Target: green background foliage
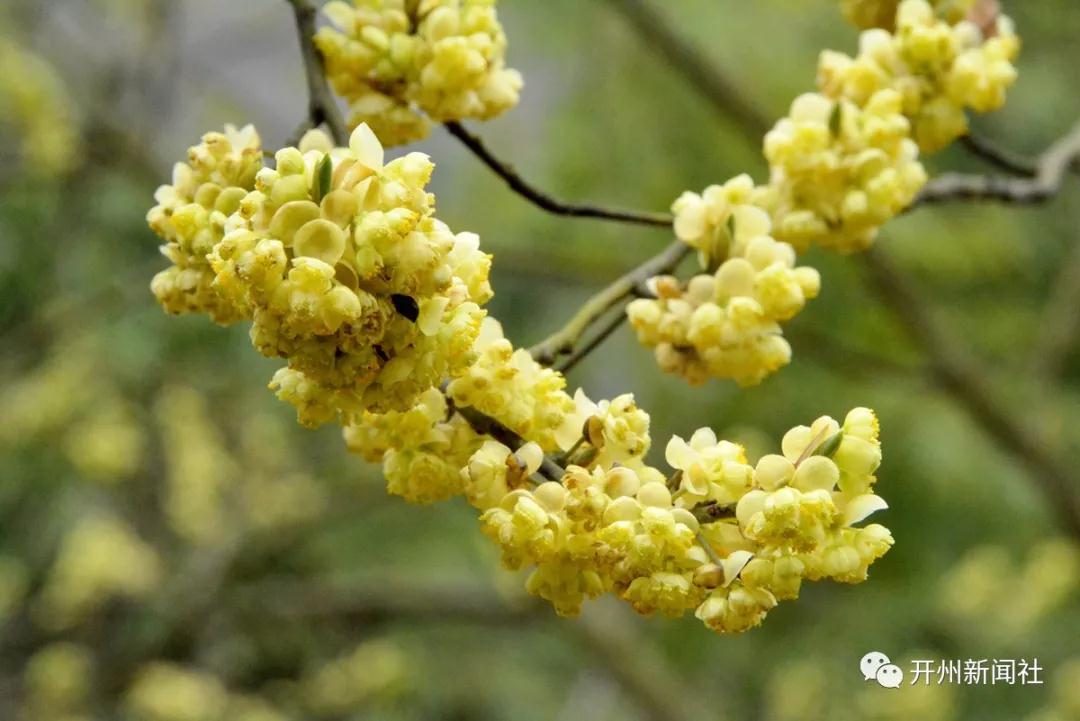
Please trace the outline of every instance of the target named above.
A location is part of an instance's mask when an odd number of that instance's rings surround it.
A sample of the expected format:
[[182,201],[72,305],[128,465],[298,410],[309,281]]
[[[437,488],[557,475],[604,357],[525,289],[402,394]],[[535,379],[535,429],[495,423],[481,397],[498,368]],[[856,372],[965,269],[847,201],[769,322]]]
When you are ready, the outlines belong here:
[[[281,143],[304,114],[304,87],[289,9],[279,0],[36,2],[18,0],[2,14],[0,34],[38,51],[59,69],[77,110],[83,141],[77,168],[66,177],[43,181],[19,163],[15,129],[0,132],[0,389],[28,382],[51,359],[78,355],[90,359],[86,384],[125,399],[149,439],[136,471],[111,485],[86,477],[63,451],[63,439],[82,432],[79,413],[38,433],[5,408],[0,437],[0,555],[25,569],[25,596],[0,624],[0,718],[16,718],[28,658],[51,640],[75,640],[96,650],[90,718],[116,718],[124,689],[140,665],[158,658],[215,675],[232,691],[263,696],[289,718],[319,717],[300,703],[297,680],[365,640],[385,640],[403,654],[404,668],[353,705],[326,718],[477,719],[679,718],[677,709],[708,709],[700,718],[790,719],[903,718],[1018,719],[1052,703],[1052,687],[973,687],[934,697],[926,714],[911,710],[915,691],[868,690],[856,668],[865,651],[882,650],[897,658],[1039,658],[1046,680],[1080,652],[1080,600],[1074,590],[1017,633],[1006,633],[1021,597],[1045,591],[1023,574],[1023,561],[1040,542],[1065,535],[1035,475],[1006,450],[927,371],[929,360],[872,292],[857,261],[813,250],[805,260],[823,273],[823,293],[790,325],[794,362],[757,388],[714,382],[694,389],[659,372],[625,327],[569,376],[595,399],[631,390],[653,417],[654,457],[661,458],[666,438],[708,425],[761,455],[791,426],[864,404],[880,414],[885,458],[878,491],[892,507],[879,518],[898,540],[864,585],[807,584],[800,600],[775,608],[761,628],[739,637],[716,637],[694,620],[639,620],[606,600],[592,605],[583,621],[564,621],[519,602],[520,580],[502,570],[464,502],[417,508],[383,495],[379,470],[347,455],[336,430],[304,431],[264,387],[275,365],[252,352],[244,328],[213,328],[205,319],[164,317],[146,287],[163,262],[143,219],[154,188],[201,133],[227,122],[257,124],[269,148]],[[765,169],[758,145],[694,91],[615,11],[616,0],[504,0],[499,9],[511,43],[509,58],[528,81],[520,108],[476,130],[527,177],[560,198],[661,211],[682,191]],[[1017,424],[1033,429],[1071,473],[1080,459],[1080,344],[1073,342],[1057,375],[1035,373],[1047,321],[1076,313],[1076,288],[1058,281],[1080,262],[1080,202],[1074,179],[1058,199],[1036,208],[955,204],[919,210],[888,225],[880,239],[959,343],[976,355],[994,394]],[[667,243],[665,231],[548,216],[512,193],[439,129],[418,148],[433,155],[440,217],[456,230],[475,230],[494,257],[492,311],[516,345],[527,346],[557,328],[586,297]],[[243,534],[218,585],[181,575],[187,564],[222,553],[219,547],[192,547],[171,530],[162,510],[169,436],[161,432],[153,410],[165,387],[192,387],[208,400],[216,435],[243,472],[245,433],[271,449],[288,448],[289,467],[305,470],[328,497],[326,516],[270,539]],[[769,117],[779,117],[797,94],[812,89],[817,52],[826,47],[851,51],[858,39],[830,0],[680,0],[654,4]],[[33,607],[65,532],[83,515],[104,509],[124,518],[161,552],[171,581],[139,603],[113,602],[78,627],[54,633],[35,624]],[[977,131],[1019,152],[1036,154],[1080,117],[1080,96],[1074,92],[1080,5],[1068,0],[1005,3],[1024,41],[1019,80],[1004,111],[974,121]],[[1001,547],[1021,569],[1003,577],[989,607],[965,618],[944,611],[942,596],[964,554],[987,545]],[[988,169],[957,146],[928,160],[930,171]],[[652,708],[625,667],[642,663],[667,700]]]

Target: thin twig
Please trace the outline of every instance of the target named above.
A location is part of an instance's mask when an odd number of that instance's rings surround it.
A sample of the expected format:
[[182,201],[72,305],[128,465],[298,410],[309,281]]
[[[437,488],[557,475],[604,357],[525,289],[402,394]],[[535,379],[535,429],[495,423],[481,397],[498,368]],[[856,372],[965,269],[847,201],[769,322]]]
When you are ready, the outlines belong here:
[[911,207],[961,200],[972,201],[992,201],[1016,204],[1033,204],[1047,201],[1058,194],[1070,169],[1080,156],[1080,122],[1067,133],[1050,146],[1038,159],[1033,177],[1022,178],[954,173],[946,173],[929,182],[919,194]]
[[762,137],[772,124],[770,118],[758,107],[748,99],[748,95],[730,78],[723,73],[697,49],[680,36],[663,15],[656,10],[645,0],[609,0],[614,7],[628,20],[640,37],[647,41],[649,49],[659,52],[717,111],[733,118],[738,126],[752,143],[759,143]]
[[824,440],[828,430],[828,426],[824,427],[815,435],[804,449],[793,465],[797,468],[804,462],[813,455]]
[[605,668],[624,689],[633,694],[637,702],[648,717],[658,721],[719,721],[727,716],[721,703],[716,703],[717,693],[715,686],[704,692],[691,686],[673,671],[671,663],[649,639],[637,631],[640,621],[628,609],[621,607],[589,608],[575,625],[579,633],[575,635],[590,653],[604,664]]
[[563,355],[572,354],[581,337],[614,306],[632,296],[643,282],[654,276],[671,272],[692,249],[681,241],[674,241],[663,251],[621,277],[588,300],[564,327],[530,349],[530,353],[540,364],[551,365]]
[[696,539],[701,546],[712,563],[718,566],[722,566],[723,562],[712,545],[700,530],[699,530],[696,534]]
[[542,209],[553,214],[564,216],[598,219],[658,227],[670,228],[674,219],[669,214],[632,211],[606,208],[587,204],[571,204],[556,199],[527,182],[512,166],[496,157],[487,147],[479,136],[473,134],[456,121],[444,123],[448,132],[462,143],[490,169],[507,183],[512,190]]
[[1064,526],[1075,536],[1080,537],[1080,501],[1076,493],[1076,481],[1071,470],[1058,460],[1028,425],[1020,422],[1018,414],[1005,409],[996,399],[996,395],[983,370],[940,324],[935,314],[923,301],[923,297],[897,268],[879,244],[859,256],[870,279],[871,288],[929,357],[931,373],[942,386],[997,443],[1026,467]]
[[965,147],[970,153],[1006,172],[1021,176],[1032,177],[1036,175],[1038,167],[1037,160],[1022,156],[1009,150],[999,147],[990,141],[970,133],[960,138],[959,143]]
[[563,360],[553,367],[565,375],[601,345],[628,320],[624,308],[620,308],[612,313],[600,324],[598,329],[590,339],[574,348]]
[[343,146],[347,145],[349,140],[349,131],[334,97],[326,81],[324,61],[314,42],[316,9],[308,0],[288,0],[294,11],[297,32],[305,73],[309,96],[309,116],[313,126],[326,124],[336,144]]
[[475,584],[424,582],[422,586],[404,579],[389,578],[373,583],[343,585],[305,581],[300,583],[282,579],[268,579],[241,589],[238,594],[240,601],[249,601],[261,610],[285,619],[346,621],[351,625],[365,624],[387,619],[469,621],[518,625],[543,620],[541,604],[529,598],[513,602]]
[[[554,619],[554,614],[544,605],[531,598],[508,599],[485,589],[467,585],[382,579],[378,582],[349,588],[281,580],[254,584],[240,593],[240,598],[285,620],[355,625],[386,621],[401,621],[447,623],[474,623],[515,628],[542,625]],[[569,636],[596,658],[624,691],[655,721],[689,721],[702,718],[720,718],[715,712],[708,714],[684,680],[674,674],[653,643],[635,631],[637,620],[621,608],[605,608],[602,613],[588,612],[573,626],[578,632]]]

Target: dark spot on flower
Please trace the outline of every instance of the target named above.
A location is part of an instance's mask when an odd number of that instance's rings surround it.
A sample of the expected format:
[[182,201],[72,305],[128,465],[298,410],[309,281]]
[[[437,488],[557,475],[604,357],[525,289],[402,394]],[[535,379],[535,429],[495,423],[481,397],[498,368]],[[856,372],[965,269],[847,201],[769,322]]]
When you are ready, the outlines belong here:
[[402,294],[392,294],[390,298],[395,310],[400,314],[412,322],[416,322],[419,315],[419,306],[417,302],[413,297]]

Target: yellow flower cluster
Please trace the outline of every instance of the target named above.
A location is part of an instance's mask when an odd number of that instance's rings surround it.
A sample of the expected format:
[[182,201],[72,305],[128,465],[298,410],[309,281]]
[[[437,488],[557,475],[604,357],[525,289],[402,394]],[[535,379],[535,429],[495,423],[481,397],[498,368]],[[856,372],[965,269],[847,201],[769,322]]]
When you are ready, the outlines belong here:
[[[525,439],[536,442],[547,452],[557,450],[561,445],[558,440],[567,423],[567,419],[576,409],[574,401],[565,391],[566,381],[562,374],[538,364],[525,349],[515,349],[504,336],[501,324],[489,317],[483,324],[475,345],[477,361],[449,384],[447,394],[457,404],[471,407],[497,420]],[[580,435],[580,424],[570,432]]]
[[[480,307],[490,298],[489,261],[472,234],[454,234],[434,217],[434,199],[425,189],[434,165],[416,152],[386,164],[376,130],[386,143],[406,141],[424,130],[428,118],[487,117],[515,101],[520,79],[501,65],[505,41],[495,18],[493,0],[357,0],[331,3],[327,11],[338,28],[321,31],[317,39],[336,89],[350,99],[360,122],[344,150],[315,130],[264,167],[260,156],[242,181],[213,173],[259,143],[212,135],[195,149],[178,182],[162,190],[150,223],[202,271],[203,286],[230,316],[252,321],[251,341],[263,355],[288,359],[271,384],[307,425],[340,421],[349,450],[383,465],[390,492],[420,504],[462,495],[480,511],[483,531],[498,544],[507,567],[532,570],[526,588],[565,614],[577,613],[585,599],[612,592],[644,614],[682,615],[690,610],[717,632],[739,632],[755,626],[779,600],[795,598],[804,579],[858,582],[893,543],[887,528],[854,525],[886,504],[871,491],[881,458],[876,417],[866,409],[853,410],[842,425],[827,417],[787,433],[779,453],[750,464],[743,449],[704,429],[666,446],[670,475],[647,464],[651,421],[629,393],[596,403],[580,390],[571,397],[564,376],[513,346]],[[634,302],[628,312],[642,340],[655,348],[663,366],[696,382],[714,374],[753,384],[788,361],[790,350],[779,331],[820,289],[816,270],[796,266],[796,248],[782,232],[806,242],[837,236],[836,245],[865,245],[872,233],[864,229],[901,210],[925,179],[897,91],[885,87],[864,103],[805,95],[766,140],[773,174],[770,186],[756,187],[747,175],[676,201],[676,234],[698,251],[705,272],[684,285],[669,276],[651,280],[655,297]],[[180,446],[200,445],[200,433],[176,426],[167,433]],[[338,684],[350,658],[327,667],[326,685]],[[191,476],[195,467],[177,455],[174,476]],[[206,170],[195,160],[214,157]]]
[[101,483],[115,483],[129,478],[139,470],[143,463],[148,442],[134,405],[123,396],[112,380],[100,373],[105,362],[102,349],[87,336],[70,335],[30,372],[13,379],[0,392],[0,406],[4,407],[7,423],[0,427],[0,450],[58,438],[64,455],[82,478]]
[[46,627],[58,630],[70,628],[113,598],[143,598],[157,587],[161,574],[161,562],[155,550],[140,539],[126,523],[115,518],[88,516],[80,521],[67,533],[41,593],[40,603],[36,610],[39,622]]
[[1017,73],[1013,64],[1019,51],[1019,43],[1010,18],[997,16],[990,33],[985,33],[972,22],[951,23],[935,17],[934,8],[925,0],[904,0],[896,10],[896,30],[892,33],[882,29],[867,30],[861,35],[859,53],[855,58],[833,51],[824,51],[819,62],[818,83],[823,93],[834,98],[845,98],[863,107],[880,89],[891,88],[903,97],[902,112],[912,123],[912,135],[923,152],[935,152],[967,133],[968,125],[965,109],[986,113],[1000,108],[1005,102],[1006,92],[1016,79]]
[[31,657],[24,672],[25,696],[21,718],[31,721],[46,721],[50,719],[80,718],[91,692],[93,665],[93,655],[88,647],[68,642],[55,642],[43,647]]
[[346,654],[334,659],[317,669],[303,681],[302,688],[307,707],[319,718],[334,718],[347,715],[382,695],[391,694],[395,688],[401,687],[408,677],[410,660],[400,646],[388,640],[368,640]]
[[[205,671],[163,661],[152,661],[140,669],[124,695],[125,710],[132,721],[284,721],[297,716],[284,714],[261,697],[234,692],[227,688],[220,678]],[[400,647],[389,641],[366,641],[353,651],[318,668],[295,684],[300,708],[307,712],[306,718],[330,718],[346,715],[379,698],[391,695],[407,677],[408,659]]]
[[146,444],[145,432],[137,423],[134,410],[129,403],[113,395],[104,399],[88,410],[88,417],[70,429],[64,440],[64,453],[83,477],[104,482],[112,482],[129,477],[137,471],[143,460]]
[[25,599],[30,587],[29,571],[25,563],[15,557],[7,555],[0,555],[0,623],[6,623],[11,616],[18,611],[20,605]]
[[685,192],[674,205],[676,235],[698,251],[703,267],[716,269],[710,274],[697,275],[684,285],[673,277],[655,277],[649,284],[657,298],[634,300],[626,310],[641,343],[653,349],[661,370],[680,375],[695,385],[711,377],[735,379],[741,385],[754,385],[790,361],[791,351],[779,324],[795,316],[820,290],[820,277],[815,269],[795,266],[796,256],[793,246],[771,238],[772,225],[768,213],[751,203],[758,191],[749,176],[740,175],[722,186],[712,186],[700,194]]
[[[858,582],[865,578],[868,566],[889,548],[893,539],[880,525],[858,528],[853,525],[886,504],[871,491],[881,457],[876,417],[867,409],[852,410],[842,426],[828,417],[789,432],[782,443],[783,455],[765,456],[754,466],[748,463],[742,448],[701,429],[688,442],[676,437],[668,444],[666,456],[675,473],[670,477],[643,461],[651,445],[649,417],[629,394],[596,404],[579,389],[572,399],[559,372],[539,366],[526,352],[514,349],[490,318],[478,340],[478,363],[448,385],[447,396],[431,388],[410,411],[364,415],[344,432],[348,447],[371,461],[383,461],[390,492],[412,501],[427,502],[462,494],[480,511],[484,532],[499,544],[505,564],[512,569],[533,568],[526,589],[551,602],[560,614],[576,614],[584,600],[611,591],[642,612],[677,616],[694,609],[710,628],[724,632],[745,630],[757,624],[778,599],[795,598],[803,578]],[[517,449],[475,431],[453,409],[470,406],[517,433],[526,441]],[[539,479],[545,452],[559,451],[567,466],[563,476]]]
[[68,335],[40,362],[30,371],[5,383],[0,392],[0,404],[5,410],[6,423],[0,425],[0,447],[4,448],[25,443],[60,432],[76,417],[88,408],[105,403],[113,394],[112,384],[102,382],[99,372],[96,344],[86,337]]
[[697,250],[702,265],[711,275],[697,276],[684,285],[669,277],[651,279],[655,299],[634,300],[627,309],[641,343],[654,349],[660,367],[699,384],[710,377],[731,378],[743,385],[756,384],[790,361],[791,350],[778,325],[794,316],[819,290],[820,278],[812,268],[796,267],[795,254],[815,245],[847,254],[870,247],[882,225],[910,206],[928,179],[918,153],[941,148],[967,132],[966,108],[983,113],[1000,107],[1017,74],[1012,64],[1020,47],[1009,18],[995,15],[992,33],[963,18],[971,8],[968,2],[940,2],[936,7],[926,0],[894,2],[848,2],[844,9],[861,24],[879,26],[885,14],[896,18],[896,32],[875,27],[862,33],[860,52],[855,59],[838,52],[824,51],[818,69],[818,91],[797,97],[787,114],[765,135],[763,152],[771,170],[768,185],[758,186],[746,175],[698,193],[686,192],[672,205],[676,237]]
[[[1012,559],[1010,549],[997,546],[983,546],[970,551],[944,575],[941,589],[940,610],[958,628],[978,629],[982,633],[1007,641],[1025,637],[1043,620],[1066,603],[1080,591],[1080,546],[1070,539],[1049,539],[1041,542],[1032,547],[1023,563],[1018,564]],[[1007,606],[1000,603],[1000,598],[1013,598]],[[988,627],[984,620],[993,617],[995,622]]]
[[224,715],[228,702],[228,694],[221,682],[214,676],[163,662],[155,662],[142,668],[126,694],[127,709],[133,718],[143,721],[190,721],[218,719]]
[[[675,438],[667,449],[673,480],[643,460],[650,446],[649,418],[629,394],[595,403],[581,391],[570,397],[562,373],[541,366],[524,350],[515,350],[494,319],[476,320],[475,331],[452,331],[466,361],[456,376],[441,367],[413,390],[406,408],[357,403],[343,417],[348,447],[370,461],[382,461],[390,491],[411,501],[430,502],[461,494],[482,512],[483,531],[499,544],[508,567],[533,569],[526,587],[565,614],[577,613],[584,599],[613,592],[642,613],[680,614],[694,609],[709,628],[736,632],[756,625],[778,599],[795,597],[802,578],[862,581],[869,563],[885,553],[892,541],[885,528],[851,526],[884,504],[869,491],[880,456],[876,421],[870,411],[853,411],[842,428],[829,418],[787,435],[783,457],[766,457],[754,470],[740,447],[718,441],[710,432],[695,433],[689,444]],[[323,264],[338,289],[367,288],[370,295],[401,289],[417,297],[417,325],[426,326],[430,297],[487,300],[487,257],[477,252],[474,235],[463,240],[434,225],[425,229],[446,242],[440,246],[414,225],[388,242],[385,233],[364,234],[395,211],[376,208],[415,202],[431,168],[414,154],[392,169],[368,152],[378,141],[361,126],[349,151],[332,155],[318,149],[281,151],[274,171],[262,171],[210,255],[217,292],[239,307],[253,310],[256,344],[269,333],[267,316],[280,311],[294,328],[316,316],[297,301],[299,274]],[[742,199],[755,190],[746,177],[696,199],[687,196],[681,229],[710,265],[721,258],[714,273],[694,278],[687,293],[703,305],[728,310],[741,298],[776,319],[792,316],[819,285],[812,270],[794,268],[794,249],[769,237],[770,217]],[[349,206],[346,249],[326,227],[340,203],[332,195],[354,188],[354,173],[369,186],[359,194],[368,215]],[[479,411],[525,441],[515,449],[475,429],[457,408]],[[336,411],[346,407],[338,400],[326,405],[324,390],[300,369],[287,369],[285,378],[309,384],[303,395]],[[342,367],[363,350],[337,339],[336,363]],[[567,469],[557,477],[545,453],[556,453]],[[310,290],[300,301],[318,309],[322,297]],[[702,343],[727,350],[722,331]],[[454,289],[440,297],[440,273]],[[818,446],[827,446],[827,455],[808,458]],[[413,255],[417,249],[429,251],[421,264]],[[334,189],[316,204],[320,187]],[[301,420],[311,419],[310,408],[301,408]],[[670,293],[656,302],[676,302]],[[444,392],[435,381],[448,378]],[[541,469],[549,480],[537,482]]]
[[32,177],[55,177],[71,170],[79,155],[80,140],[69,97],[59,77],[51,65],[42,58],[22,47],[9,38],[0,37],[0,124],[13,126],[21,136],[23,162]]
[[125,710],[132,721],[286,721],[286,716],[262,698],[231,692],[219,678],[206,672],[163,661],[153,661],[139,670],[124,696]]
[[[609,401],[592,402],[580,389],[573,398],[565,391],[566,379],[561,373],[537,364],[526,350],[513,348],[495,319],[486,318],[476,344],[478,359],[462,376],[448,383],[445,395],[435,387],[424,393],[414,407],[406,412],[365,413],[343,431],[347,447],[370,462],[382,462],[390,493],[412,502],[427,503],[465,494],[472,504],[484,510],[497,503],[509,489],[525,486],[545,453],[565,452],[585,443],[590,463],[638,465],[649,444],[648,415],[636,406],[630,393]],[[491,418],[529,443],[516,473],[507,460],[510,450],[473,429],[463,416],[451,410],[466,406]]]
[[[891,31],[895,26],[897,8],[902,0],[841,0],[841,9],[848,21],[862,29],[881,28]],[[939,16],[951,23],[956,23],[967,17],[978,0],[931,0],[932,5]]]
[[[365,124],[354,131],[349,148],[332,148],[324,133],[310,132],[296,148],[286,148],[275,154],[275,167],[262,167],[256,140],[242,147],[256,150],[257,163],[243,166],[242,176],[224,176],[239,183],[218,192],[223,183],[204,182],[210,213],[202,203],[171,210],[173,198],[189,198],[188,170],[179,171],[182,184],[159,189],[159,205],[150,213],[151,226],[170,241],[180,218],[206,216],[208,224],[192,223],[197,232],[188,246],[176,243],[184,258],[199,264],[199,288],[214,300],[192,306],[218,317],[252,320],[251,341],[262,354],[289,361],[271,382],[280,397],[296,406],[302,424],[313,426],[340,418],[347,422],[364,411],[406,411],[426,389],[463,372],[473,360],[472,346],[485,313],[479,307],[492,296],[487,279],[491,258],[479,250],[479,239],[470,233],[455,234],[434,217],[434,197],[424,189],[434,168],[427,156],[416,152],[384,164],[383,147]],[[217,165],[239,158],[225,136],[212,134],[192,151],[192,158],[210,155]],[[170,309],[171,284],[155,279],[154,290]]]
[[506,38],[497,17],[494,0],[353,0],[352,6],[345,2],[328,2],[324,11],[335,27],[322,28],[314,38],[326,61],[327,75],[336,91],[350,102],[352,125],[367,123],[387,147],[419,140],[428,134],[431,120],[438,122],[471,118],[489,120],[516,105],[523,82],[519,72],[505,67]]
[[232,485],[235,464],[223,446],[218,432],[209,419],[203,398],[193,390],[184,388],[168,388],[156,402],[156,413],[161,430],[166,484],[163,501],[164,511],[173,530],[186,541],[196,546],[220,544],[230,530],[230,524],[226,522],[225,495]]
[[476,453],[465,471],[472,498],[482,498],[488,507],[481,517],[485,533],[500,545],[503,561],[510,569],[533,568],[526,589],[552,603],[561,615],[576,615],[584,600],[610,591],[631,604],[639,613],[679,616],[691,610],[710,628],[719,632],[741,632],[757,625],[779,600],[796,598],[803,578],[857,582],[865,579],[868,566],[890,548],[893,538],[881,525],[853,526],[886,504],[871,491],[880,457],[876,417],[867,409],[855,409],[841,425],[827,417],[788,432],[782,445],[784,455],[765,456],[753,467],[738,445],[718,440],[710,430],[699,430],[688,443],[676,437],[668,445],[666,457],[677,471],[667,483],[663,474],[641,461],[648,443],[621,448],[625,463],[570,465],[560,482],[547,481],[529,488],[525,482],[537,468],[538,449],[527,446],[516,452],[490,441]]
[[244,313],[219,295],[213,286],[214,275],[206,256],[222,238],[227,218],[239,209],[240,203],[254,187],[256,174],[263,166],[261,140],[251,125],[240,129],[227,125],[223,133],[207,133],[201,143],[188,150],[188,162],[175,164],[171,185],[162,185],[155,194],[156,205],[148,212],[147,220],[152,230],[166,242],[160,249],[173,265],[154,276],[151,287],[160,304],[170,313],[203,313],[219,324],[233,323],[244,318]]
[[414,503],[429,503],[448,499],[464,492],[461,469],[481,443],[481,438],[459,414],[450,414],[446,398],[438,388],[432,388],[421,395],[416,405],[407,411],[382,414],[366,413],[356,423],[345,428],[344,433],[347,448],[370,462],[382,463],[388,492]]
[[1050,685],[1051,695],[1048,703],[1040,710],[1029,716],[1025,717],[1025,721],[1069,721],[1080,717],[1080,656],[1073,656],[1058,667],[1053,673]]
[[893,89],[876,90],[862,105],[847,99],[835,100],[818,93],[807,93],[794,100],[789,115],[781,120],[765,137],[764,151],[771,168],[770,182],[759,201],[773,215],[775,236],[802,251],[812,244],[845,253],[863,250],[872,243],[880,227],[909,205],[928,178],[918,159],[918,147],[910,137],[910,123],[903,113],[903,96]]

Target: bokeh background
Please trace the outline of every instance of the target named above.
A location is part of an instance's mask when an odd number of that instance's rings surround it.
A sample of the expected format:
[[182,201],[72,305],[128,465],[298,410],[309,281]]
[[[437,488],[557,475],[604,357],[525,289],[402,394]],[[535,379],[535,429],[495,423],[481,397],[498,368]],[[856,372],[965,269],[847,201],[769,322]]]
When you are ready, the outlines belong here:
[[[347,455],[336,430],[304,431],[264,387],[275,365],[252,352],[244,330],[163,315],[147,289],[152,274],[165,265],[143,220],[155,188],[202,133],[228,122],[257,124],[268,147],[277,147],[304,118],[305,90],[291,13],[284,0],[13,0],[0,13],[0,718],[25,720],[274,721],[289,719],[749,719],[767,721],[874,719],[1080,720],[1080,564],[1077,547],[1038,471],[932,372],[932,359],[882,302],[860,261],[813,251],[806,261],[823,272],[823,293],[791,325],[794,362],[758,388],[715,382],[695,389],[659,372],[625,327],[569,376],[596,399],[632,390],[653,416],[655,454],[670,436],[708,425],[760,456],[791,426],[867,404],[881,416],[885,459],[878,490],[892,505],[881,517],[898,541],[862,586],[807,584],[800,600],[774,609],[762,627],[739,637],[715,637],[694,620],[638,619],[617,603],[597,602],[578,621],[563,620],[521,598],[521,578],[503,571],[464,502],[417,508],[384,494],[379,470]],[[499,11],[511,41],[510,60],[528,79],[521,107],[477,130],[528,177],[560,197],[661,211],[681,192],[747,172],[763,177],[758,137],[699,93],[634,28],[616,0],[503,0]],[[890,224],[880,242],[952,342],[965,351],[988,402],[1032,437],[1080,491],[1080,188],[1071,181],[1057,200],[1036,208],[956,204],[919,210]],[[517,345],[529,345],[555,329],[591,293],[664,246],[665,232],[548,216],[513,194],[439,130],[418,148],[434,156],[440,216],[456,230],[476,230],[495,257],[493,311]],[[857,39],[832,0],[671,0],[655,4],[674,30],[733,81],[741,103],[770,119],[811,86],[821,48],[852,50]],[[1020,153],[1037,154],[1079,118],[1080,5],[1070,0],[1005,3],[1026,44],[1007,109],[976,121],[977,131]],[[1044,685],[869,688],[856,669],[860,656],[875,649],[899,659],[1039,659]],[[988,170],[959,147],[929,159],[930,170]]]

